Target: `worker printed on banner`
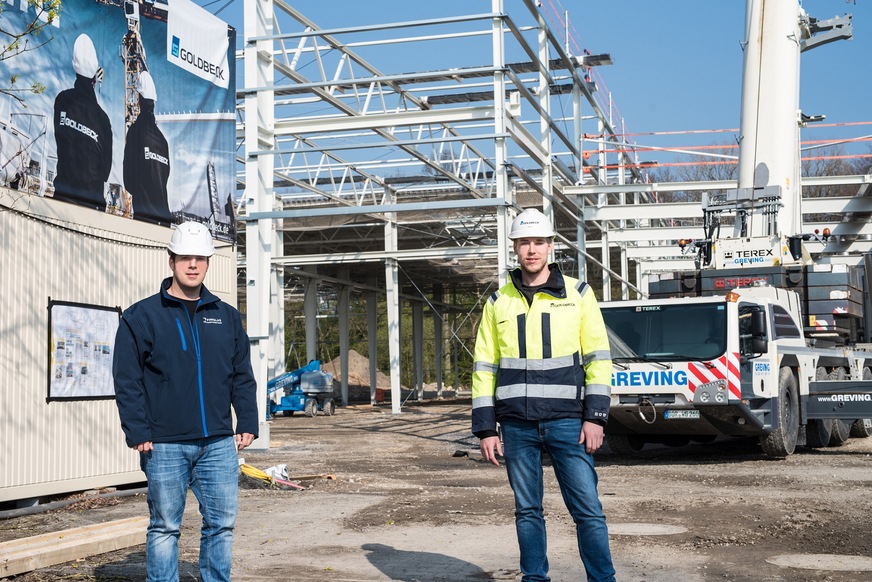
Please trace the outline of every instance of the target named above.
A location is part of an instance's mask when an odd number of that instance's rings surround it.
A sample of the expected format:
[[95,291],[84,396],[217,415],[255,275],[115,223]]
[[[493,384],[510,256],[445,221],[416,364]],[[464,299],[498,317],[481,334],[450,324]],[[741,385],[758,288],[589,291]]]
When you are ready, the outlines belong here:
[[146,540],[147,582],[178,580],[178,542],[188,488],[194,492],[202,518],[199,566],[202,580],[226,582],[231,579],[231,551],[238,504],[238,452],[251,444],[258,434],[257,388],[250,362],[249,340],[238,311],[208,291],[204,282],[214,250],[212,235],[203,224],[188,221],[175,228],[168,246],[171,275],[163,281],[157,293],[136,303],[123,312],[115,343],[113,370],[117,406],[127,445],[140,453],[140,464],[148,483],[147,500],[150,516]]
[[475,346],[472,385],[472,431],[479,439],[483,458],[498,467],[503,456],[515,503],[514,511],[523,582],[549,581],[546,545],[546,529],[543,508],[543,449],[551,459],[562,496],[576,527],[578,550],[589,581],[615,582],[615,573],[610,552],[607,526],[598,495],[593,453],[602,446],[610,403],[611,379],[611,357],[606,327],[591,286],[563,274],[556,263],[547,263],[553,248],[554,229],[547,216],[535,209],[524,210],[514,219],[509,235],[520,266],[510,272],[509,282],[492,295],[484,306]]
[[124,152],[123,169],[123,177],[126,190],[132,195],[133,209],[136,218],[164,224],[171,224],[172,216],[169,209],[167,184],[170,172],[170,159],[168,142],[157,125],[154,112],[157,99],[155,84],[149,72],[141,72],[137,85],[140,110],[138,116],[128,130]]
[[101,81],[103,73],[99,65],[95,48],[91,39],[87,34],[81,34],[74,43],[72,63],[76,77],[73,88],[62,91],[57,95],[54,106],[54,131],[57,149],[57,171],[53,182],[55,198],[106,211],[105,186],[110,174],[112,163],[112,132],[109,117],[98,102],[94,86]]

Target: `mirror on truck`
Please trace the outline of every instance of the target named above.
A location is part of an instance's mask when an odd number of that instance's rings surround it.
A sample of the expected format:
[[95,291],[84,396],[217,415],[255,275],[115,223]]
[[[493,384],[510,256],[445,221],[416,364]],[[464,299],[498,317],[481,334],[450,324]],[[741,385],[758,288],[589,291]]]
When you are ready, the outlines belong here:
[[739,334],[741,359],[745,361],[768,352],[766,321],[766,313],[765,308],[759,305],[746,305],[739,306]]
[[752,352],[761,354],[767,353],[768,349],[766,326],[766,314],[763,308],[759,306],[751,312],[752,342]]

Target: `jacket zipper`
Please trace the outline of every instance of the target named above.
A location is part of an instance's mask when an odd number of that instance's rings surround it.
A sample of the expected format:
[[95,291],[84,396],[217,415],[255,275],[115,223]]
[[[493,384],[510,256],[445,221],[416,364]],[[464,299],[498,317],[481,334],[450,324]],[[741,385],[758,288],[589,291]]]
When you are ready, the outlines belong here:
[[[201,420],[205,437],[209,437],[209,433],[206,420],[203,383],[201,354],[199,333],[198,328],[195,323],[195,318],[192,318],[187,309],[185,311],[188,317],[192,332],[192,343],[194,347],[197,361],[198,383],[200,403]],[[199,300],[195,309],[195,314],[201,304]]]
[[180,319],[176,316],[176,322],[179,333],[183,351],[187,351],[187,343]]

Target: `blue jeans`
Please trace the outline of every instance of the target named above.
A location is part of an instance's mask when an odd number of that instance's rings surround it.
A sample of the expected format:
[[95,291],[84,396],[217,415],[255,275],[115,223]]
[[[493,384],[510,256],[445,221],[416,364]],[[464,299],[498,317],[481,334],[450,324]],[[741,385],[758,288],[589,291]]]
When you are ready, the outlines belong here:
[[152,452],[140,454],[140,463],[148,482],[147,500],[150,516],[146,542],[147,582],[174,582],[179,580],[178,561],[178,543],[188,488],[192,489],[198,501],[202,520],[200,544],[199,567],[203,582],[230,582],[232,538],[237,513],[238,491],[238,467],[237,452],[233,435],[167,443],[154,443]]
[[520,564],[523,582],[549,582],[546,531],[543,509],[543,483],[542,452],[543,448],[548,452],[566,506],[575,523],[579,553],[587,574],[587,581],[615,582],[615,574],[610,553],[607,527],[597,492],[597,478],[593,458],[579,442],[582,420],[576,418],[536,421],[505,419],[500,421],[504,443],[503,447],[509,481],[515,495],[515,520],[520,552]]

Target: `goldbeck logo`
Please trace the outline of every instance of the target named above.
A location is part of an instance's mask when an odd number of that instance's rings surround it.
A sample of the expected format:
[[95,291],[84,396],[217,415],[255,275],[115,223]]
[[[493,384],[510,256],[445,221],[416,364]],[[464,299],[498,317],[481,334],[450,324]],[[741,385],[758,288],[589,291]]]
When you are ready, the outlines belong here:
[[144,147],[144,156],[146,160],[153,160],[165,165],[169,165],[168,158],[167,158],[156,153],[151,151],[149,147]]
[[85,135],[96,142],[99,142],[99,137],[95,131],[67,116],[66,111],[61,111],[60,116],[59,125],[68,127]]
[[194,54],[190,51],[181,46],[180,37],[172,36],[171,52],[172,56],[185,62],[196,68],[201,70],[223,81],[225,80],[225,73],[224,69]]

